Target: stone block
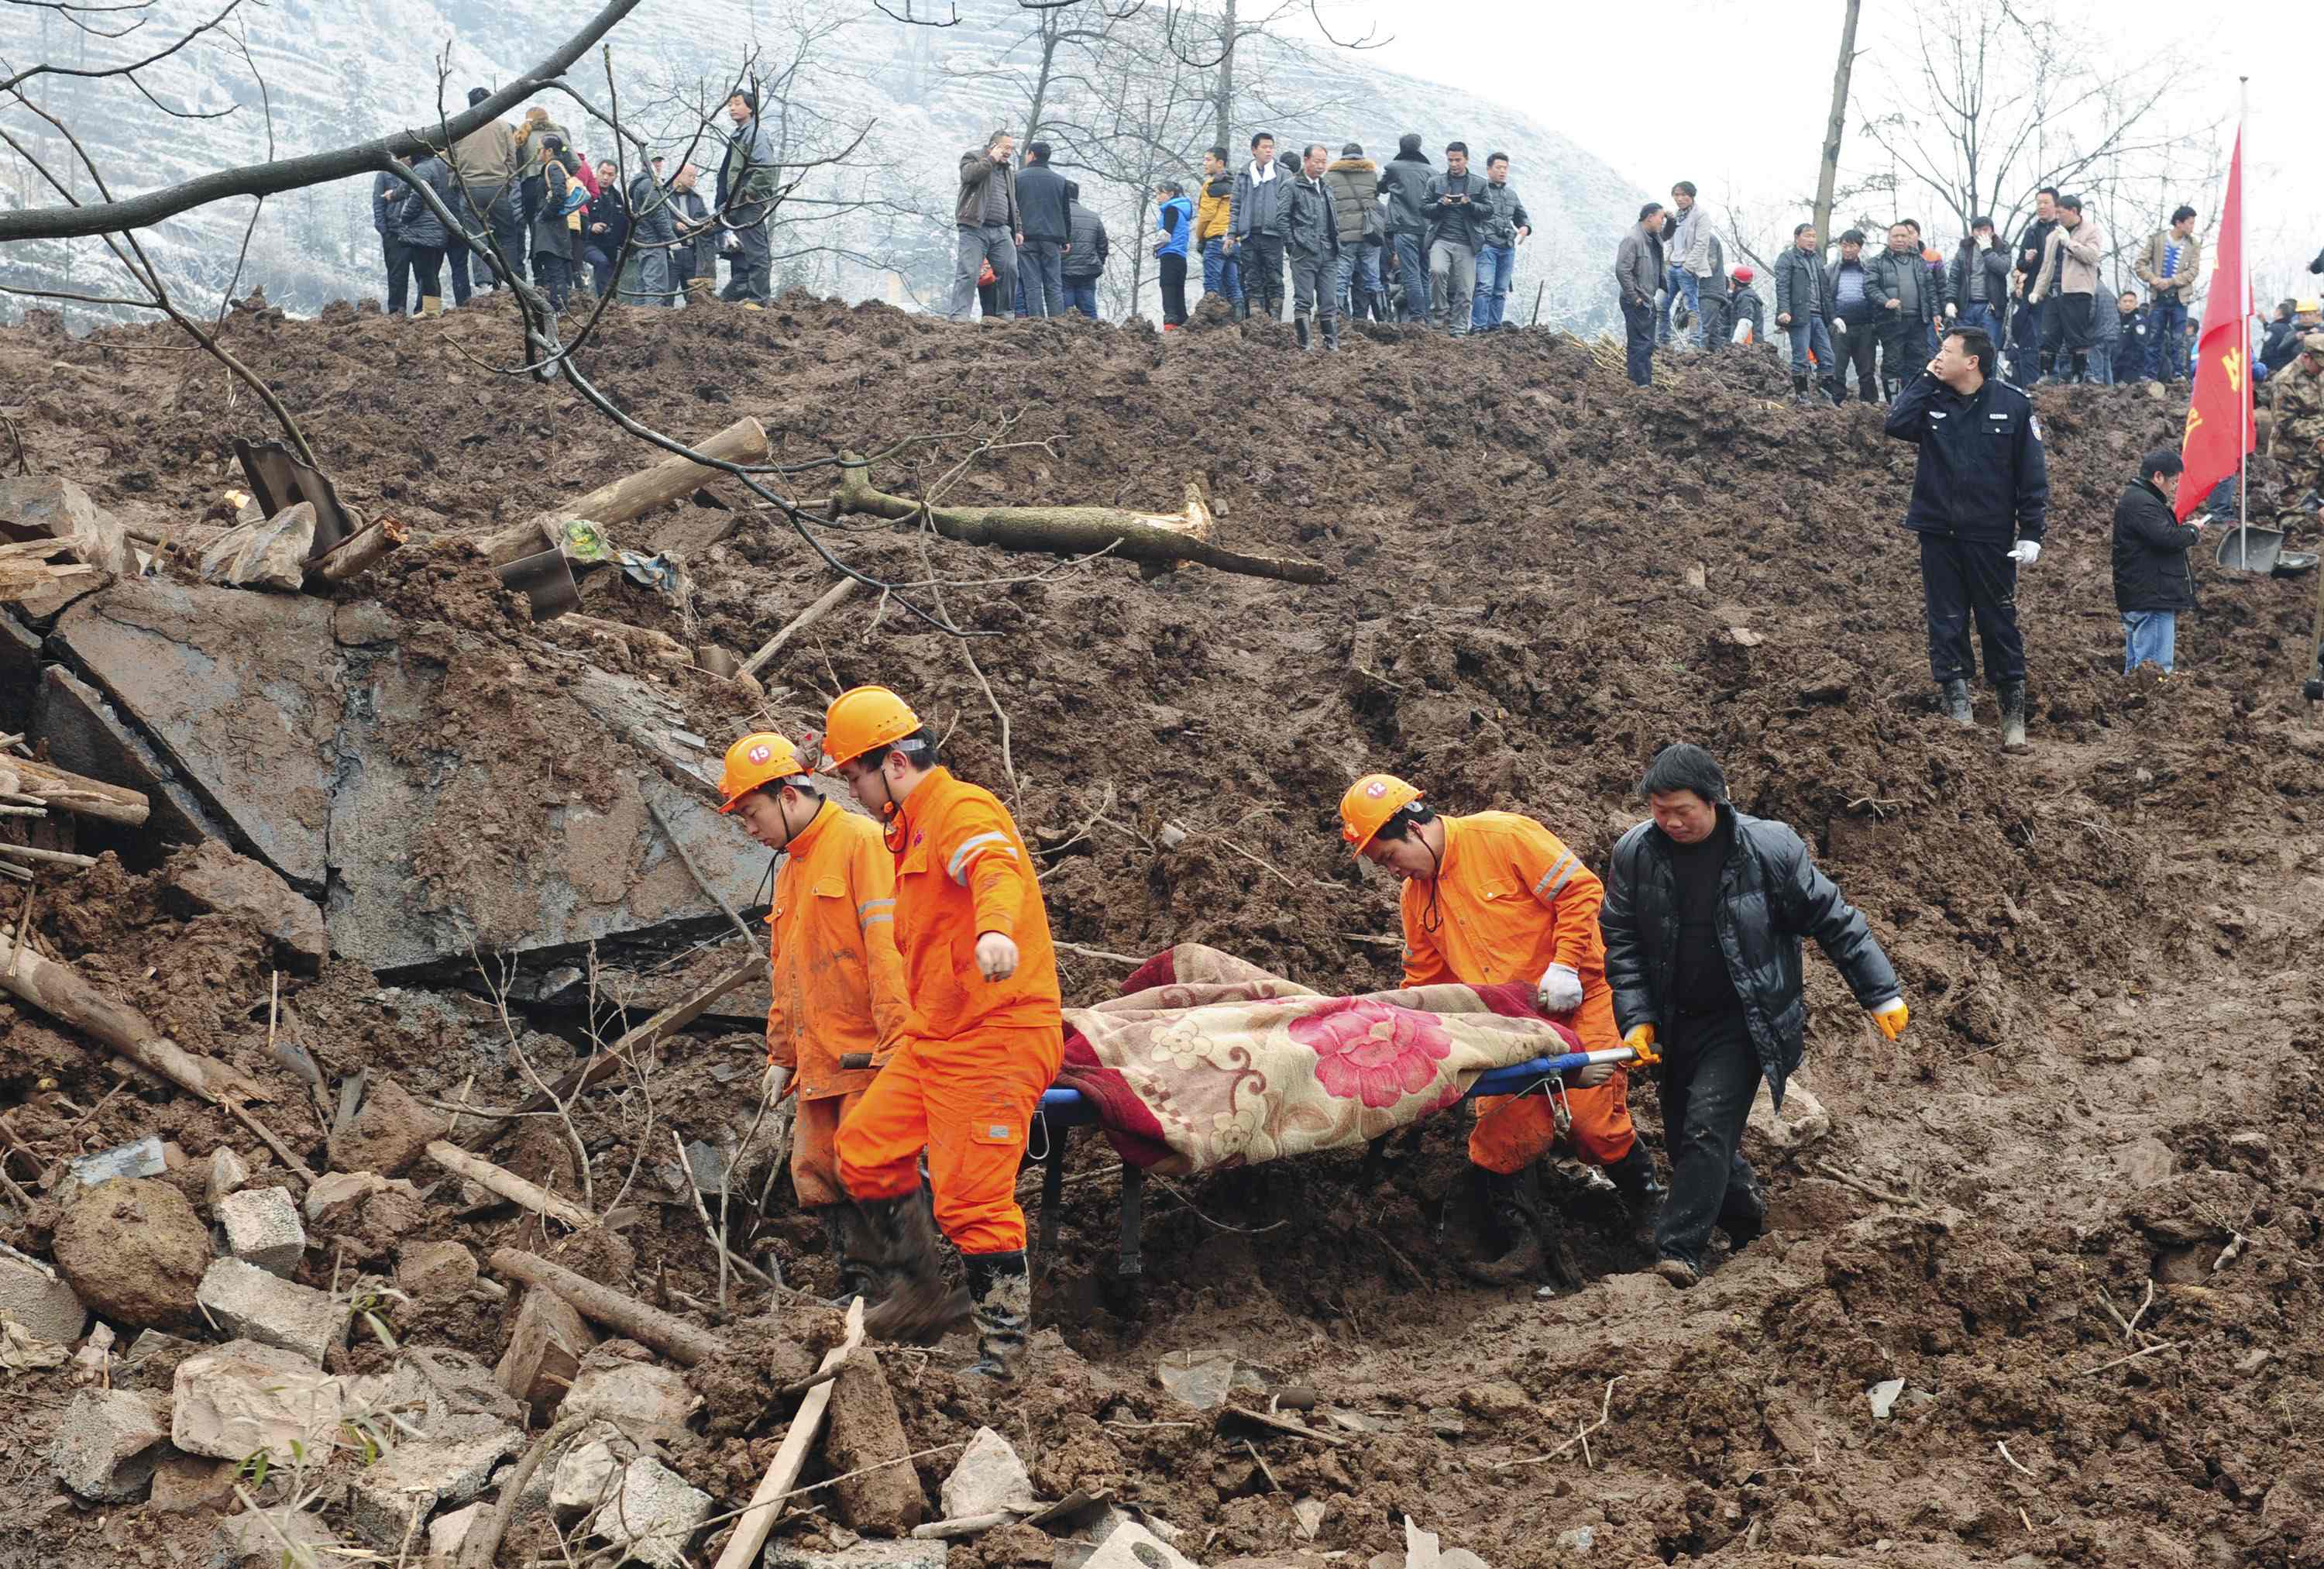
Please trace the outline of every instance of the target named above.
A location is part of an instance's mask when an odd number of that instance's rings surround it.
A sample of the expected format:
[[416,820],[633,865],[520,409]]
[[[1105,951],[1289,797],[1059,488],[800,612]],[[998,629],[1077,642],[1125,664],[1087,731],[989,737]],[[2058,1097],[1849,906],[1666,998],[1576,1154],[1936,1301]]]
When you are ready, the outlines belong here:
[[940,1509],[944,1518],[958,1518],[1007,1510],[1032,1513],[1039,1508],[1027,1468],[1007,1439],[990,1427],[980,1427],[940,1489]]
[[172,1383],[171,1442],[185,1453],[238,1462],[263,1449],[284,1464],[290,1463],[294,1442],[313,1455],[326,1454],[337,1436],[351,1392],[349,1380],[325,1374],[296,1353],[245,1339],[189,1357],[178,1366]]
[[280,1278],[240,1259],[217,1259],[202,1278],[196,1301],[226,1333],[298,1353],[318,1366],[330,1346],[343,1342],[351,1314],[350,1305],[327,1294]]
[[226,1235],[228,1252],[235,1258],[286,1280],[295,1273],[308,1243],[297,1204],[287,1188],[277,1186],[235,1191],[218,1202],[214,1213]]
[[429,1523],[428,1537],[428,1552],[443,1564],[449,1565],[456,1563],[470,1531],[482,1522],[493,1506],[487,1503],[479,1502],[439,1516]]
[[372,1083],[361,1108],[344,1132],[333,1136],[329,1141],[330,1162],[335,1170],[374,1173],[392,1178],[418,1161],[428,1142],[442,1136],[446,1124],[445,1117],[420,1105],[393,1078],[381,1078]]
[[622,1362],[583,1369],[573,1380],[562,1408],[563,1417],[589,1417],[608,1422],[634,1438],[649,1441],[671,1435],[682,1429],[693,1395],[681,1371],[654,1363]]
[[296,893],[283,879],[264,864],[236,854],[222,843],[211,839],[176,853],[162,869],[162,884],[171,905],[183,912],[231,914],[247,918],[271,940],[276,963],[300,974],[315,975],[328,958],[329,938],[321,911],[314,903]]
[[106,782],[142,790],[149,796],[150,814],[144,831],[151,840],[182,844],[230,836],[231,827],[191,790],[166,759],[151,743],[124,723],[102,693],[57,665],[42,671],[35,704],[32,730],[50,748],[50,761],[59,767]]
[[589,1518],[588,1533],[624,1548],[629,1558],[661,1569],[686,1569],[691,1541],[713,1510],[713,1499],[655,1459],[641,1456],[628,1463],[612,1498]]
[[383,1552],[395,1555],[423,1537],[418,1528],[438,1507],[470,1503],[482,1491],[498,1463],[523,1448],[524,1435],[518,1429],[488,1417],[455,1417],[429,1430],[426,1440],[406,1436],[374,1463],[349,1478],[350,1519],[358,1536]]
[[214,1213],[218,1204],[226,1196],[238,1191],[250,1180],[250,1168],[238,1154],[230,1148],[221,1145],[214,1149],[209,1162],[206,1186],[206,1197]]
[[634,1457],[630,1445],[616,1434],[605,1429],[607,1435],[576,1443],[557,1462],[548,1498],[549,1509],[561,1519],[570,1519],[595,1509],[608,1500],[629,1459]]
[[149,1503],[152,1509],[164,1513],[189,1512],[197,1509],[220,1508],[231,1501],[239,1463],[235,1461],[182,1454],[173,1450],[166,1454],[152,1473]]
[[49,1454],[53,1475],[77,1494],[92,1502],[127,1502],[143,1493],[169,1447],[168,1411],[151,1395],[135,1391],[90,1389],[78,1391],[60,1416]]
[[505,1425],[521,1424],[526,1408],[497,1386],[491,1368],[466,1352],[450,1348],[407,1344],[389,1377],[383,1402],[400,1411],[419,1413],[407,1418],[431,1435],[457,1417],[489,1417]]
[[400,1251],[396,1278],[397,1288],[420,1299],[457,1297],[475,1286],[480,1272],[475,1255],[463,1243],[446,1240],[408,1244]]
[[571,1305],[544,1288],[529,1288],[521,1299],[509,1345],[494,1371],[501,1389],[530,1406],[536,1421],[545,1421],[566,1398],[567,1388],[578,1372],[580,1358],[595,1343],[595,1336]]
[[51,1266],[0,1243],[0,1312],[42,1341],[65,1345],[79,1338],[87,1324],[88,1311],[70,1288]]
[[[304,1510],[281,1506],[254,1513],[246,1511],[228,1515],[218,1522],[211,1540],[208,1569],[279,1569],[287,1555],[294,1561],[329,1564],[344,1561],[330,1553],[338,1545],[336,1537],[317,1515]],[[286,1555],[284,1543],[291,1544],[291,1553]]]

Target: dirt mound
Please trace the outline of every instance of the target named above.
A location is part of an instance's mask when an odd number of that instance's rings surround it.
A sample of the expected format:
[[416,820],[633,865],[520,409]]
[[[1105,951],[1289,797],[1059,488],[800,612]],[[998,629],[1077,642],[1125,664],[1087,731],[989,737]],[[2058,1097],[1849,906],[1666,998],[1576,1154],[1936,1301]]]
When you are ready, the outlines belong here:
[[[927,629],[888,595],[862,594],[794,641],[765,675],[765,699],[566,623],[535,624],[464,542],[655,457],[562,389],[485,373],[515,336],[495,304],[410,324],[364,311],[226,331],[301,418],[344,497],[429,532],[365,588],[425,632],[405,651],[451,671],[442,723],[406,743],[452,773],[503,746],[555,747],[556,691],[589,663],[655,681],[703,737],[808,725],[845,686],[892,681],[923,706],[964,773],[1000,789],[1038,844],[1070,993],[1107,995],[1129,955],[1200,940],[1319,988],[1371,990],[1397,978],[1393,894],[1339,844],[1333,807],[1357,773],[1397,771],[1447,809],[1527,811],[1602,867],[1647,756],[1683,737],[1720,756],[1742,808],[1792,822],[1870,920],[1904,978],[1915,1025],[1893,1047],[1865,1026],[1828,965],[1810,964],[1809,1077],[1831,1131],[1750,1147],[1772,1186],[1771,1228],[1684,1297],[1642,1275],[1612,1210],[1563,1184],[1590,1287],[1552,1301],[1463,1284],[1451,1255],[1474,1240],[1458,1129],[1448,1121],[1377,1157],[1272,1166],[1148,1188],[1143,1277],[1120,1275],[1110,1155],[1075,1154],[1059,1251],[1039,1267],[1036,1380],[1004,1398],[962,1376],[962,1343],[887,1360],[913,1444],[936,1451],[990,1425],[1017,1444],[1043,1496],[1107,1485],[1176,1527],[1199,1561],[1400,1549],[1404,1514],[1501,1566],[1656,1562],[2300,1563],[2324,1552],[2324,1304],[2311,1260],[2324,1222],[2314,1052],[2324,1039],[2324,744],[2300,701],[2313,584],[2226,578],[2202,559],[2176,678],[2124,679],[2107,572],[2110,512],[2141,451],[2176,441],[2185,404],[2134,388],[2038,390],[2054,486],[2050,540],[2020,586],[2032,669],[2032,753],[2003,755],[1987,693],[1968,734],[1933,711],[1905,503],[1913,458],[1868,409],[1797,410],[1770,355],[1681,363],[1671,384],[1636,391],[1570,337],[1525,331],[1466,341],[1366,328],[1335,357],[1301,355],[1274,325],[954,324],[790,298],[768,312],[617,313],[577,363],[626,412],[679,437],[758,417],[798,498],[820,496],[839,449],[885,451],[875,482],[956,503],[1097,503],[1168,511],[1197,483],[1234,544],[1325,564],[1325,586],[995,554],[852,518],[816,533],[859,569],[903,586],[937,576],[967,641]],[[625,1224],[596,1237],[588,1273],[724,1328],[739,1354],[695,1371],[712,1433],[675,1462],[732,1509],[773,1454],[771,1395],[828,1343],[783,1316],[758,1340],[765,1285],[718,1270],[669,1134],[699,1175],[748,1143],[760,1051],[743,1009],[492,1149],[502,1163]],[[385,989],[342,960],[282,982],[283,1025],[336,1075],[369,1066],[454,1129],[514,1105],[740,942],[672,964],[591,975],[586,1007],[523,1012],[488,993]],[[0,334],[0,380],[20,388],[29,461],[149,525],[198,518],[227,485],[249,409],[138,331]],[[201,1049],[281,1087],[266,1116],[303,1158],[324,1148],[327,1113],[264,1048],[276,936],[245,913],[199,914],[112,860],[44,888],[31,930]],[[682,558],[679,595],[600,571],[582,589],[586,614],[747,654],[826,587],[831,576],[778,515],[724,481],[619,534]],[[86,1149],[159,1129],[197,1160],[244,1135],[218,1112],[143,1089],[107,1102],[104,1059],[27,1010],[0,1009],[16,1180]],[[1260,1389],[1313,1384],[1339,1446],[1239,1427],[1170,1401],[1153,1377],[1166,1352],[1230,1349]],[[713,1218],[792,1288],[828,1288],[820,1231],[743,1158]],[[427,853],[447,863],[533,826],[542,804],[467,791],[435,802]],[[429,1192],[427,1235],[540,1249],[541,1223],[446,1182]],[[397,1330],[496,1357],[516,1311],[483,1298],[392,1307]],[[1038,1562],[1042,1543],[1017,1531],[955,1550],[964,1564]],[[598,799],[607,784],[575,758],[572,791]],[[916,1462],[931,1498],[953,1455]],[[1634,1105],[1659,1146],[1653,1086]]]

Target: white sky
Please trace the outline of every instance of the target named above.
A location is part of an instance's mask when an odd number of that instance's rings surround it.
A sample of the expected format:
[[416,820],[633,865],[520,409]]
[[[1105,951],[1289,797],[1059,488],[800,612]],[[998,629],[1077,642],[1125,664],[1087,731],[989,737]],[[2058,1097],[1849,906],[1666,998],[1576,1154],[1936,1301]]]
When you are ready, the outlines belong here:
[[[1323,12],[1336,35],[1351,37],[1370,21],[1390,40],[1374,57],[1385,68],[1462,87],[1518,108],[1568,136],[1659,198],[1675,179],[1694,179],[1709,200],[1720,185],[1747,186],[1752,198],[1787,201],[1812,197],[1839,42],[1843,0],[1662,0],[1595,7],[1557,0],[1328,0]],[[2246,199],[2255,275],[2296,271],[2324,244],[2324,120],[2316,67],[2324,6],[2310,0],[2051,0],[2066,15],[2102,17],[2090,34],[2102,57],[2144,62],[2176,37],[2187,69],[2185,86],[2167,105],[2180,125],[2233,119],[2239,73],[2250,76]],[[1911,6],[1868,0],[1860,14],[1849,144],[1866,151],[1857,129],[1886,82],[1883,62],[1894,61],[1901,78],[1915,47]],[[2219,193],[2188,193],[2188,199],[2211,216]]]

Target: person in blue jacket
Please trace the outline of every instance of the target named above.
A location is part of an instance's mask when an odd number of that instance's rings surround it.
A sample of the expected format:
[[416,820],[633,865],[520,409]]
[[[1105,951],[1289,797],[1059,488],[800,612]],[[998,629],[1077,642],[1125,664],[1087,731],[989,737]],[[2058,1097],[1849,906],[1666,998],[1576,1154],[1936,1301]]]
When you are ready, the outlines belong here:
[[1188,244],[1193,224],[1194,205],[1176,181],[1165,181],[1157,189],[1157,223],[1163,238],[1154,250],[1159,260],[1165,331],[1176,329],[1187,320],[1185,292]]

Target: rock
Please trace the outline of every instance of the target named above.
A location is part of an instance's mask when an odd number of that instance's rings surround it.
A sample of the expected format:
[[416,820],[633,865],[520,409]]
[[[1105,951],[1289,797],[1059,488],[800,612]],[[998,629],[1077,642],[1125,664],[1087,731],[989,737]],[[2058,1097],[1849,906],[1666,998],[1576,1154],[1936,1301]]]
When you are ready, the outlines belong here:
[[688,1485],[677,1473],[651,1457],[641,1456],[627,1463],[613,1498],[590,1517],[587,1532],[625,1548],[630,1558],[662,1569],[686,1569],[691,1540],[712,1511],[713,1500],[707,1493]]
[[421,1106],[393,1078],[383,1078],[372,1083],[360,1110],[344,1132],[334,1135],[329,1141],[330,1165],[337,1171],[374,1173],[392,1177],[409,1168],[423,1153],[426,1145],[444,1132],[446,1118]]
[[1804,1083],[1804,1073],[1793,1075],[1787,1082],[1784,1103],[1779,1112],[1773,1107],[1766,1084],[1763,1079],[1747,1121],[1747,1129],[1758,1134],[1780,1150],[1792,1151],[1803,1150],[1822,1141],[1831,1132],[1831,1119],[1821,1103]]
[[238,1462],[262,1450],[288,1464],[294,1442],[313,1454],[326,1454],[337,1436],[349,1393],[348,1380],[324,1374],[295,1353],[250,1341],[236,1341],[184,1360],[178,1367],[172,1384],[171,1443],[185,1453]]
[[605,1435],[574,1444],[557,1463],[548,1498],[549,1509],[560,1518],[569,1520],[596,1509],[609,1499],[629,1459],[633,1458],[632,1446],[614,1431],[601,1426],[583,1432],[603,1432]]
[[2112,1157],[2121,1174],[2124,1186],[2130,1190],[2147,1189],[2164,1181],[2174,1172],[2176,1155],[2169,1147],[2151,1135],[2143,1135],[2115,1150]]
[[1439,1438],[1456,1439],[1465,1435],[1466,1423],[1458,1410],[1448,1407],[1431,1407],[1425,1415],[1430,1432]]
[[464,1244],[450,1241],[432,1241],[408,1245],[400,1251],[396,1278],[397,1287],[418,1299],[458,1297],[474,1286],[479,1277],[479,1268],[474,1254]]
[[1876,1419],[1886,1420],[1904,1388],[1904,1380],[1901,1379],[1890,1379],[1879,1382],[1868,1389],[1867,1395],[1871,1411]]
[[[279,1569],[287,1556],[299,1563],[327,1564],[342,1561],[329,1555],[338,1545],[336,1537],[315,1514],[284,1506],[253,1513],[246,1510],[220,1519],[212,1537],[209,1569]],[[284,1543],[292,1545],[288,1554]]]
[[1489,1420],[1503,1420],[1532,1411],[1536,1405],[1517,1385],[1503,1381],[1489,1381],[1462,1389],[1458,1397],[1460,1407],[1468,1413]]
[[407,1179],[390,1180],[368,1171],[330,1173],[316,1178],[309,1186],[302,1207],[308,1224],[325,1230],[348,1223],[353,1216],[347,1206],[356,1205],[376,1194],[392,1192],[418,1200],[419,1189]]
[[1196,1410],[1214,1409],[1226,1402],[1234,1380],[1237,1361],[1231,1351],[1214,1349],[1173,1352],[1159,1360],[1156,1376],[1164,1389],[1175,1399]]
[[927,1500],[915,1466],[881,1464],[914,1449],[902,1425],[892,1391],[876,1354],[866,1349],[853,1353],[834,1382],[824,1452],[825,1462],[835,1474],[848,1477],[834,1485],[839,1518],[851,1527],[872,1537],[902,1537],[926,1518]]
[[67,543],[75,559],[117,577],[134,573],[138,568],[123,523],[108,512],[96,505],[85,490],[72,481],[54,477],[24,475],[0,478],[0,522],[14,531],[8,538],[50,537]]
[[287,1188],[276,1186],[232,1192],[216,1204],[216,1217],[226,1232],[228,1252],[235,1258],[286,1279],[295,1273],[308,1243],[297,1204]]
[[1595,1546],[1595,1534],[1592,1527],[1583,1526],[1561,1533],[1556,1539],[1556,1544],[1560,1548],[1575,1553],[1587,1553]]
[[979,1427],[940,1490],[939,1505],[943,1518],[958,1518],[1008,1510],[1030,1514],[1039,1509],[1027,1468],[1007,1439],[990,1427]]
[[2209,1278],[2211,1262],[2218,1255],[2218,1248],[2208,1242],[2166,1247],[2158,1253],[2154,1269],[2155,1279],[2166,1284],[2200,1285]]
[[504,1391],[530,1406],[535,1422],[545,1422],[566,1398],[568,1384],[577,1376],[580,1358],[595,1343],[595,1336],[570,1304],[544,1288],[529,1288],[521,1299],[509,1345],[495,1369],[495,1380]]
[[1082,1569],[1196,1569],[1191,1561],[1147,1528],[1125,1518],[1115,1527],[1088,1558]]
[[214,1210],[223,1199],[239,1190],[249,1180],[250,1171],[246,1163],[231,1149],[222,1145],[212,1150],[206,1192],[207,1202]]
[[210,1348],[162,1331],[151,1329],[141,1332],[119,1358],[115,1378],[117,1385],[166,1391],[172,1388],[176,1369],[186,1360]]
[[61,1345],[78,1340],[87,1324],[88,1313],[78,1297],[51,1266],[0,1243],[0,1315],[14,1321],[38,1339]]
[[404,1436],[374,1463],[354,1473],[349,1481],[350,1519],[358,1536],[384,1552],[400,1555],[420,1536],[420,1527],[440,1505],[469,1503],[482,1491],[496,1464],[524,1447],[522,1432],[490,1417],[452,1417],[429,1429],[427,1439]]
[[272,942],[275,961],[286,969],[309,976],[318,973],[329,955],[329,937],[322,913],[314,903],[298,894],[271,867],[237,854],[217,840],[208,840],[174,854],[163,868],[161,881],[171,904],[180,912],[228,914],[247,918]]
[[2262,1524],[2288,1536],[2313,1537],[2319,1527],[2324,1527],[2324,1468],[2310,1464],[2296,1464],[2287,1468],[2268,1489],[2260,1504],[2259,1516]]
[[226,1334],[299,1353],[315,1366],[320,1364],[327,1349],[343,1342],[351,1313],[350,1305],[326,1293],[284,1280],[239,1259],[217,1260],[203,1277],[196,1297],[203,1309]]
[[836,1552],[817,1552],[804,1547],[793,1539],[779,1538],[767,1544],[762,1569],[945,1569],[948,1544],[940,1540],[862,1540]]
[[486,1517],[493,1506],[487,1503],[478,1502],[440,1516],[429,1523],[428,1536],[429,1554],[446,1565],[456,1564],[470,1531]]
[[522,1425],[526,1408],[499,1388],[491,1369],[471,1354],[453,1348],[406,1344],[388,1379],[384,1402],[399,1408],[418,1408],[414,1425],[432,1433],[456,1417],[487,1416],[507,1425]]
[[130,1390],[92,1389],[79,1390],[67,1406],[59,1420],[49,1454],[54,1477],[88,1501],[123,1502],[135,1499],[145,1491],[158,1464],[168,1452],[169,1427],[166,1409],[151,1395]]
[[106,1181],[121,1178],[159,1177],[169,1168],[163,1141],[158,1135],[76,1158],[67,1164],[66,1183],[92,1188]]
[[[693,1394],[680,1371],[653,1363],[622,1362],[585,1368],[574,1378],[560,1413],[563,1417],[589,1417],[608,1422],[637,1440],[650,1441],[669,1437],[682,1430]],[[881,1459],[909,1451],[906,1449],[888,1452]]]
[[165,1454],[152,1473],[149,1507],[155,1512],[171,1513],[221,1507],[232,1499],[238,1466],[236,1461],[187,1454],[172,1450]]
[[53,1254],[59,1270],[86,1306],[119,1325],[143,1328],[198,1324],[195,1295],[212,1258],[209,1233],[181,1191],[158,1178],[118,1179],[82,1190],[66,1208],[54,1233]]

